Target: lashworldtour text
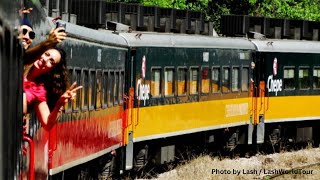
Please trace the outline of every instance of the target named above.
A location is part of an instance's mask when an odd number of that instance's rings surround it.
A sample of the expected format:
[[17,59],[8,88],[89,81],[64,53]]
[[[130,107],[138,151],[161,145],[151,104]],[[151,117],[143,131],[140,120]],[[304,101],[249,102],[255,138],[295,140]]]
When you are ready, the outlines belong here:
[[272,169],[270,170],[264,169],[264,174],[313,174],[313,170],[295,169],[288,170],[282,169]]
[[258,175],[264,174],[265,175],[274,175],[291,174],[313,174],[313,170],[295,169],[288,170],[284,169],[241,169],[243,170],[235,169],[231,169],[233,170],[227,169],[224,170],[220,169],[212,169],[211,172],[211,174],[221,175],[224,174],[232,174],[237,175],[237,176],[242,174],[243,175],[253,174]]

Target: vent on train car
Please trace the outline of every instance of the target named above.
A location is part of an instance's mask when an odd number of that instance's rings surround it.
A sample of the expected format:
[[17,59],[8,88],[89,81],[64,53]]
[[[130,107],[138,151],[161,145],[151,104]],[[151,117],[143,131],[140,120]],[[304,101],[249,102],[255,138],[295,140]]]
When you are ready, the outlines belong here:
[[91,1],[85,0],[71,0],[71,8],[70,12],[77,15],[77,24],[83,25],[89,27],[95,28],[104,27],[106,23],[106,16],[105,18],[106,10],[106,2],[103,0],[89,0]]
[[269,18],[261,17],[250,17],[249,20],[249,29],[255,32],[256,32],[266,35],[264,36],[269,36],[270,34],[270,23]]
[[108,21],[107,24],[107,29],[110,30],[120,32],[129,32],[131,31],[130,26],[124,25],[126,24],[119,23],[112,21]]
[[205,21],[205,13],[198,11],[180,10],[169,8],[163,8],[152,6],[143,6],[139,4],[131,3],[111,2],[107,2],[104,0],[52,0],[48,1],[44,0],[40,0],[42,5],[48,10],[48,16],[55,17],[62,16],[62,19],[69,22],[96,29],[106,27],[106,21],[113,21],[130,26],[132,30],[145,31],[168,32],[197,34],[210,35],[212,36],[216,34],[213,28],[213,22]]
[[[204,21],[204,15],[202,12],[185,10],[180,10],[169,8],[163,8],[152,6],[143,6],[138,4],[126,3],[109,3],[109,1],[106,5],[107,21],[112,21],[119,22],[123,24],[130,26],[132,30],[147,31],[167,32],[188,33],[203,34],[207,34],[212,31],[213,26],[207,22]],[[125,20],[122,19],[125,18]]]
[[245,15],[223,15],[221,18],[221,34],[227,36],[235,37],[236,36],[245,36],[251,33],[248,32],[253,32],[261,34],[268,38],[283,39],[283,38],[290,39],[295,39],[299,40],[303,39],[308,40],[319,40],[319,34],[320,24],[319,22],[289,19],[258,17],[253,17]]
[[221,18],[221,23],[220,25],[222,34],[228,36],[244,36],[249,30],[249,16],[235,15],[223,15]]

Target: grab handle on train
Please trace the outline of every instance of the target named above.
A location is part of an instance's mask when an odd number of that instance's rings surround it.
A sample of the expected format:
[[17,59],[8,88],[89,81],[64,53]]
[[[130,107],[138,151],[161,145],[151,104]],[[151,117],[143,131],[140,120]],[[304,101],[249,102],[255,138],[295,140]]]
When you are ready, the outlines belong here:
[[137,126],[139,123],[139,115],[140,105],[140,101],[141,100],[137,99],[137,111],[136,122],[135,126]]
[[30,154],[29,169],[29,180],[34,180],[34,150],[35,152],[34,147],[34,143],[32,139],[29,135],[25,134],[23,136],[23,140],[24,142],[28,142],[30,149]]
[[266,102],[267,106],[266,110],[270,109],[269,108],[269,100],[270,96],[269,95],[269,91],[267,91],[268,95],[267,93],[267,104]]
[[250,100],[252,101],[251,104],[252,105],[251,108],[251,113],[255,112],[254,111],[254,100],[253,96],[254,92],[253,94],[254,90],[254,83],[252,82],[250,82],[250,90],[249,97],[253,98]]
[[260,89],[260,110],[258,111],[261,111],[264,103],[263,98],[264,100],[265,94],[265,85],[264,81],[260,81],[259,87]]
[[255,92],[254,105],[254,125],[256,125],[258,121],[257,118],[257,112],[258,98],[256,97],[258,94],[258,89],[255,85],[254,88]]
[[134,100],[134,88],[132,87],[130,87],[129,92],[129,106],[128,108],[130,112],[130,118],[127,118],[130,119],[130,123],[129,124],[129,119],[128,122],[128,126],[131,126],[132,125],[133,117]]

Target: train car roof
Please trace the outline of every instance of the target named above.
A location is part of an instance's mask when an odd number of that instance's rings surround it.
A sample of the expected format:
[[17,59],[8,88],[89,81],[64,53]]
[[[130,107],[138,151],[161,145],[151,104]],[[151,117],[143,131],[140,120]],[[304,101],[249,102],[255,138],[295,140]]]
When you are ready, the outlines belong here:
[[263,40],[253,39],[254,40],[250,40],[255,44],[257,51],[262,52],[279,52],[298,53],[320,53],[320,42],[316,41],[298,40],[293,40],[267,39]]
[[130,33],[120,33],[120,36],[124,37],[127,41],[130,47],[172,47],[195,48],[211,48],[234,49],[242,49],[255,50],[254,46],[251,42],[246,39],[242,38],[228,38],[214,37],[199,35],[176,34],[170,33],[147,33],[134,32]]
[[[79,40],[82,40],[100,44],[122,47],[127,47],[127,42],[121,37],[116,34],[115,34],[110,31],[106,32],[107,31],[100,31],[81,26],[66,22],[62,21],[67,24],[66,25],[66,31],[68,35],[68,38],[75,38]],[[54,19],[50,17],[47,17],[50,23]],[[51,26],[54,26],[52,22]]]

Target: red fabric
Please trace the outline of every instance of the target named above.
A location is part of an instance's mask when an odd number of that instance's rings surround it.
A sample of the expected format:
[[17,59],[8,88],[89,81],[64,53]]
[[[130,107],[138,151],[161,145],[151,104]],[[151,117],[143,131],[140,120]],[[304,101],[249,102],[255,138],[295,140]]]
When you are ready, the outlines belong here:
[[24,79],[23,88],[26,95],[27,102],[28,108],[28,110],[31,105],[40,104],[38,103],[47,101],[46,96],[46,91],[43,83],[38,84],[34,82],[30,81],[28,81],[25,77]]

